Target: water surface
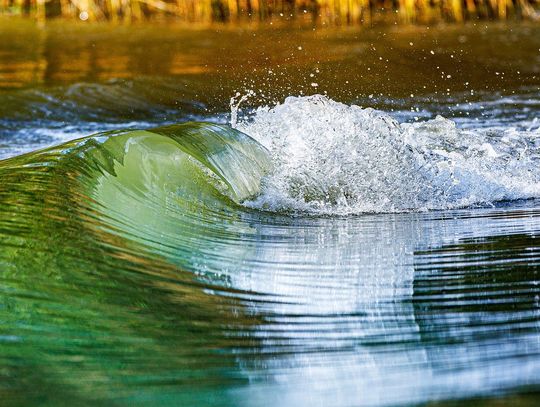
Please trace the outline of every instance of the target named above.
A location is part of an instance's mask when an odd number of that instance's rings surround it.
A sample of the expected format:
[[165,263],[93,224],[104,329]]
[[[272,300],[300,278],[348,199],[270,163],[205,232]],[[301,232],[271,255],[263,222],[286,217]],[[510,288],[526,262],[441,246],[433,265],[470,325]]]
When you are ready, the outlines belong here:
[[[301,28],[190,29],[174,26],[49,25],[42,29],[18,20],[0,20],[0,207],[0,396],[8,405],[103,405],[408,405],[432,402],[535,405],[540,384],[540,243],[539,97],[540,35],[538,25],[492,25],[324,30]],[[241,104],[235,131],[229,125],[231,96],[237,101],[251,90],[256,93]],[[349,106],[353,104],[380,109],[382,113]],[[328,97],[301,97],[318,93]]]

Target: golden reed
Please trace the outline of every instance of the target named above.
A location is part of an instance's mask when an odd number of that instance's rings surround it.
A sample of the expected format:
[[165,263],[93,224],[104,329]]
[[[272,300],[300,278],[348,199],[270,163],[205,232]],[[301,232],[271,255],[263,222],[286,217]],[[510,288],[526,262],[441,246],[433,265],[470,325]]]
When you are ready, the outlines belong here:
[[359,24],[370,24],[375,21],[425,22],[441,20],[458,21],[480,19],[495,19],[522,18],[540,20],[540,14],[537,10],[540,5],[540,0],[0,0],[0,13],[14,15],[28,15],[41,21],[55,17],[67,17],[93,21],[136,21],[166,16],[189,22],[204,23],[217,22],[305,20],[332,25]]

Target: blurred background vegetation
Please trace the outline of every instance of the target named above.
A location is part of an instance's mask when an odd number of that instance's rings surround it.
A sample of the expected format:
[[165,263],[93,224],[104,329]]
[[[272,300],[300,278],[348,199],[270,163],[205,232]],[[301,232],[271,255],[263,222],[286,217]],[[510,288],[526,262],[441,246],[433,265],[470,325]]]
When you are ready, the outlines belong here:
[[160,18],[174,18],[182,21],[196,23],[252,21],[275,21],[298,20],[333,25],[362,24],[371,24],[378,21],[427,23],[435,21],[458,21],[482,19],[527,19],[540,20],[540,0],[0,0],[0,14],[17,15],[25,15],[43,21],[50,18],[61,17],[92,21],[137,21]]

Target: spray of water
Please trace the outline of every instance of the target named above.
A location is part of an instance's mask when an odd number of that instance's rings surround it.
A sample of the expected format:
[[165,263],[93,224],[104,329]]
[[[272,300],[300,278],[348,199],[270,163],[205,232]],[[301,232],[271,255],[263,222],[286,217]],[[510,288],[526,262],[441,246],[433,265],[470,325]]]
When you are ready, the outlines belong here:
[[416,210],[444,209],[489,204],[498,201],[540,197],[540,129],[519,130],[512,128],[498,129],[460,130],[454,122],[439,116],[432,120],[418,123],[400,123],[388,114],[372,109],[342,104],[320,95],[305,97],[290,97],[276,106],[259,108],[247,119],[239,122],[235,113],[231,124],[264,145],[270,151],[275,170],[264,179],[262,194],[256,199],[245,204],[255,208],[276,211],[339,215],[373,212],[394,212]]

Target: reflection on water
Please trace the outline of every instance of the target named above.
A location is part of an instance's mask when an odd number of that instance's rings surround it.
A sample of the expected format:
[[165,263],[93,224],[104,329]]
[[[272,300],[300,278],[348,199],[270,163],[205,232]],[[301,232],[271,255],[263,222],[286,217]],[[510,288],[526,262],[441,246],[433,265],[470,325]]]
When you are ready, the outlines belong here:
[[[328,92],[330,97],[345,102],[368,96],[403,97],[425,95],[488,90],[509,92],[523,86],[537,85],[539,53],[538,26],[533,24],[506,25],[498,24],[466,25],[442,27],[411,27],[366,29],[356,28],[343,29],[271,28],[237,28],[193,29],[172,25],[149,25],[119,26],[103,24],[85,25],[52,22],[42,29],[24,20],[0,18],[0,87],[4,92],[14,88],[45,87],[78,83],[106,83],[110,80],[119,80],[128,86],[131,80],[150,76],[152,80],[170,78],[182,81],[177,86],[177,98],[192,90],[196,100],[209,102],[210,108],[227,109],[231,94],[246,87],[266,93],[270,101],[301,93]],[[173,95],[162,94],[163,102],[173,107]]]
[[[242,367],[250,372],[251,386],[248,390],[250,402],[288,405],[315,403],[328,405],[379,405],[471,396],[537,383],[540,376],[540,344],[537,339],[540,326],[540,310],[538,300],[538,243],[534,237],[538,227],[535,209],[521,212],[493,210],[476,214],[456,213],[446,219],[423,215],[401,215],[334,221],[309,222],[307,229],[296,223],[285,243],[281,241],[257,256],[258,264],[280,264],[273,267],[251,267],[248,276],[232,279],[234,284],[284,300],[274,305],[251,303],[250,308],[267,316],[264,324],[254,332],[263,345],[264,360],[242,360]],[[469,242],[488,241],[481,249]],[[442,273],[445,263],[450,270],[447,275]],[[456,258],[447,258],[451,250]]]

